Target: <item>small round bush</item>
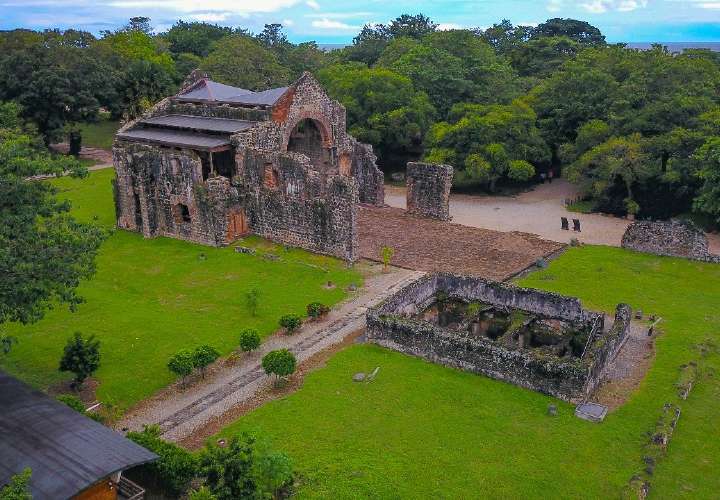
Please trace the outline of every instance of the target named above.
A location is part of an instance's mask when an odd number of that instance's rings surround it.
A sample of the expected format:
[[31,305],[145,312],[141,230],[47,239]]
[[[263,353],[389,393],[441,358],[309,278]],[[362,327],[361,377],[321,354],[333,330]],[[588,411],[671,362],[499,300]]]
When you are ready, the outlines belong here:
[[205,368],[216,360],[221,355],[214,347],[207,345],[202,345],[197,347],[193,353],[193,363],[194,367],[199,369],[204,372]]
[[281,317],[279,321],[279,325],[284,328],[285,328],[287,333],[290,334],[294,333],[302,324],[302,320],[299,315],[293,314],[288,314]]
[[329,307],[319,302],[313,302],[307,305],[307,313],[308,317],[313,318],[319,318],[325,315],[330,311]]
[[286,377],[294,372],[296,367],[296,359],[293,353],[286,349],[282,349],[272,351],[265,355],[262,360],[262,366],[264,370],[268,375],[273,374],[279,377]]
[[260,336],[258,331],[254,329],[246,329],[241,332],[239,342],[240,347],[242,351],[247,352],[254,351],[260,346],[261,342]]
[[175,374],[175,375],[183,377],[183,380],[192,373],[195,367],[194,352],[187,349],[182,349],[170,358],[168,365],[169,370]]

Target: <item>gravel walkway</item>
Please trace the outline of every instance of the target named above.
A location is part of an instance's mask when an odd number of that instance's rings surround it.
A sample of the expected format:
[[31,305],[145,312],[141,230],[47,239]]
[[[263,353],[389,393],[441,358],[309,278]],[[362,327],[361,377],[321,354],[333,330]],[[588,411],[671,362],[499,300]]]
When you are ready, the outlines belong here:
[[[450,210],[454,223],[463,225],[507,232],[518,231],[534,234],[546,239],[567,244],[573,237],[584,243],[614,246],[620,246],[622,236],[631,221],[607,215],[574,213],[567,211],[564,205],[564,200],[577,198],[578,188],[563,179],[557,179],[551,184],[540,184],[533,190],[514,196],[469,195],[455,194],[451,195]],[[406,188],[385,185],[385,202],[392,207],[406,208]],[[572,218],[580,219],[582,232],[567,231],[561,229],[560,217],[567,217],[572,228]],[[720,235],[708,234],[711,252],[720,254]]]
[[333,309],[324,320],[305,324],[299,332],[291,336],[277,334],[267,339],[256,353],[243,355],[239,362],[231,366],[221,364],[210,377],[182,391],[178,391],[176,385],[164,390],[132,410],[115,426],[120,429],[141,430],[144,424],[159,424],[164,440],[179,441],[188,436],[195,430],[249,399],[260,389],[266,386],[271,380],[262,370],[261,359],[264,354],[274,349],[287,348],[294,352],[299,364],[328,347],[342,342],[346,337],[364,328],[366,309],[380,302],[399,289],[423,276],[423,272],[395,269],[390,273],[377,275],[367,278],[364,286],[357,295]]

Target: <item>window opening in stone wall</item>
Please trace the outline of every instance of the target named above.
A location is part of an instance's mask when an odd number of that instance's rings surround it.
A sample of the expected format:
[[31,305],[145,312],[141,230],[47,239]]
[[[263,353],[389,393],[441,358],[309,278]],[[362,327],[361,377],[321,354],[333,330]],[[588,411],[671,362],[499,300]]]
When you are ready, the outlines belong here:
[[272,163],[266,163],[264,167],[264,178],[263,183],[266,188],[273,189],[277,189],[279,182],[279,178],[277,169],[273,165]]
[[178,175],[180,172],[180,159],[174,157],[170,159],[171,171],[173,175]]
[[326,167],[329,163],[329,153],[323,144],[323,138],[318,124],[313,119],[304,119],[299,122],[293,130],[289,138],[287,150],[290,152],[295,152],[304,154],[310,158],[312,164],[318,167]]
[[210,157],[209,153],[203,152],[196,152],[201,159],[202,171],[202,177],[203,181],[207,180],[210,176],[212,170],[211,165]]
[[189,209],[187,205],[179,203],[179,204],[175,205],[174,210],[174,215],[176,223],[189,223],[192,221]]
[[219,175],[230,179],[235,173],[235,156],[233,150],[229,148],[229,150],[212,153],[212,162],[216,172]]

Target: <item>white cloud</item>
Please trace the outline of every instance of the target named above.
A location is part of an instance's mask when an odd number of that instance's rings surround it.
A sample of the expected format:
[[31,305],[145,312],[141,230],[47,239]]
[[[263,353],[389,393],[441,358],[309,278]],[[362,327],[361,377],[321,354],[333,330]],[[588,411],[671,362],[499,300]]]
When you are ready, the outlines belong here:
[[464,27],[459,24],[455,23],[439,23],[437,27],[437,29],[441,31],[457,30],[464,29],[462,28]]
[[320,6],[317,0],[307,0],[306,3],[307,6],[315,10],[319,10],[320,8]]
[[579,5],[586,11],[593,14],[601,14],[609,11],[628,12],[647,7],[648,3],[648,0],[590,0],[592,1],[581,2]]
[[342,22],[326,18],[322,18],[317,20],[312,21],[311,25],[316,28],[323,29],[346,30],[358,30],[362,27],[350,25]]
[[220,22],[227,20],[232,14],[231,12],[209,12],[205,13],[199,13],[190,15],[189,17],[197,21],[213,23]]
[[720,9],[720,2],[704,2],[696,4],[697,6],[703,9],[714,10]]
[[282,20],[282,25],[285,27],[289,27],[294,25],[296,23],[291,19],[286,19]]
[[522,21],[522,22],[515,23],[517,24],[517,26],[536,27],[540,24],[539,22],[535,21]]
[[343,19],[360,18],[366,18],[374,14],[371,12],[361,11],[363,12],[349,12],[335,13],[331,12],[327,13],[313,13],[305,14],[304,17],[311,18]]
[[298,4],[302,0],[205,0],[199,5],[197,1],[193,0],[113,0],[105,4],[112,7],[139,9],[161,9],[185,12],[211,11],[228,12],[241,15],[255,13],[272,12],[291,7]]
[[546,9],[551,12],[557,12],[561,10],[563,6],[563,0],[549,0],[548,4],[546,5]]

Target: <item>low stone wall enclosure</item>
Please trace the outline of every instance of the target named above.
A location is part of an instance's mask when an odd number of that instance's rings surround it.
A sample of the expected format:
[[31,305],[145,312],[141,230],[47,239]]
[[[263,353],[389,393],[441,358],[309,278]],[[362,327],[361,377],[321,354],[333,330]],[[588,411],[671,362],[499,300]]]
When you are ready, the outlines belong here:
[[517,287],[474,277],[439,273],[428,275],[409,285],[376,307],[368,310],[366,335],[369,341],[440,364],[482,374],[572,402],[586,401],[601,381],[607,364],[613,359],[627,338],[631,315],[631,308],[624,304],[618,305],[613,326],[605,332],[603,314],[584,309],[578,299],[538,290]]
[[666,256],[679,257],[702,261],[720,263],[720,256],[711,254],[709,250],[708,240],[704,232],[689,221],[672,220],[668,221],[636,221],[628,227],[622,239],[622,247],[637,251]]

